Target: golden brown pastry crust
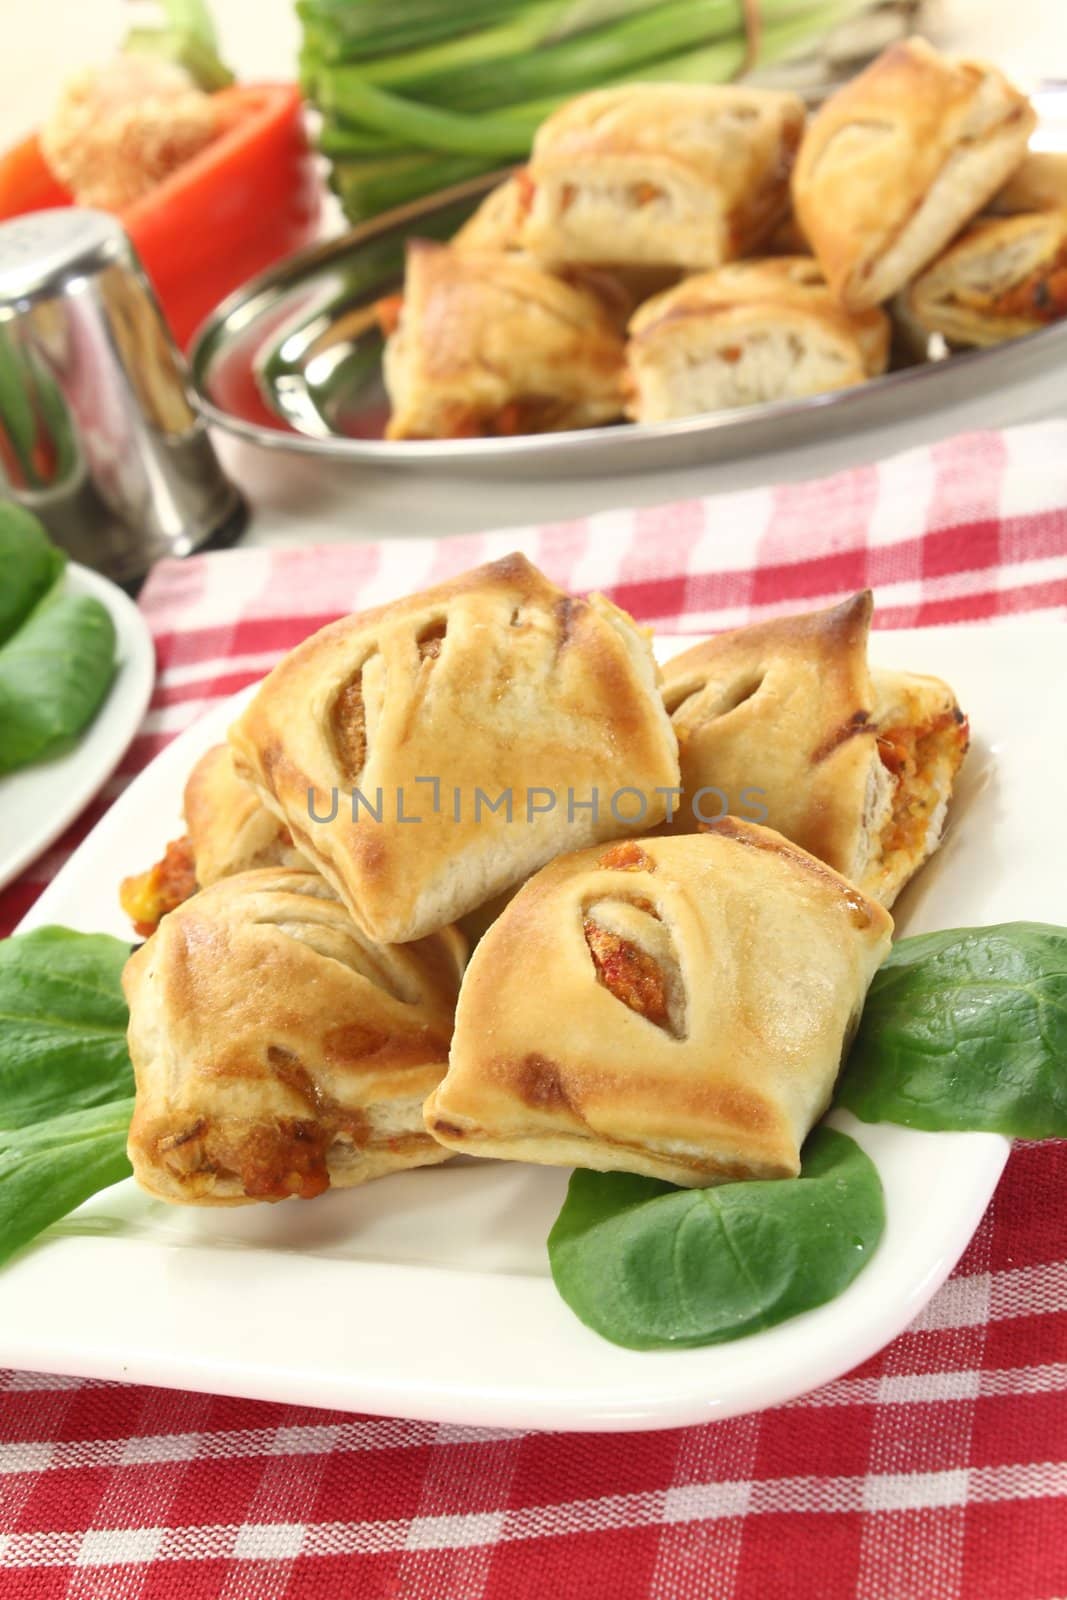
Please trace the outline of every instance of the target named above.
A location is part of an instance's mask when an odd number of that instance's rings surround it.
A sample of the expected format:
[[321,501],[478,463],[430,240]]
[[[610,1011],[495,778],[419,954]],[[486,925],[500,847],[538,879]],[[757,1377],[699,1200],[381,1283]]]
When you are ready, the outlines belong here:
[[317,1194],[329,1186],[352,1186],[394,1170],[440,1161],[446,1156],[424,1133],[419,1107],[444,1071],[466,944],[453,928],[400,950],[376,946],[360,934],[326,884],[314,874],[270,869],[227,877],[173,911],[127,965],[123,982],[130,1009],[129,1042],[138,1090],[128,1150],[139,1184],[161,1199],[196,1204],[231,1204]]
[[[724,803],[731,813],[758,817],[759,806],[767,809],[766,823],[855,882],[861,881],[870,842],[864,819],[872,814],[879,785],[887,793],[871,724],[873,697],[866,650],[874,600],[867,590],[827,610],[772,619],[718,635],[665,663],[663,695],[679,739],[683,800],[673,824],[679,832],[696,828],[691,799],[704,785],[722,793],[726,802],[711,794],[701,805],[703,814],[713,816]],[[759,790],[759,799],[746,799],[746,792]]]
[[520,231],[525,215],[525,198],[521,178],[514,173],[488,193],[471,216],[452,237],[451,243],[454,249],[499,253],[517,250]]
[[255,790],[235,773],[231,749],[225,743],[209,749],[194,767],[185,787],[183,809],[195,864],[197,882],[201,889],[236,873],[274,866],[311,870],[306,858],[296,849],[285,825],[263,805]]
[[793,174],[793,208],[834,293],[852,310],[886,301],[946,246],[962,226],[979,212],[1023,158],[1036,118],[1026,99],[994,68],[970,62],[949,63],[921,39],[912,39],[892,47],[826,101],[807,128]]
[[783,214],[788,204],[788,176],[804,122],[804,104],[792,94],[743,86],[646,83],[596,90],[569,102],[544,122],[536,135],[528,171],[534,192],[521,236],[523,247],[547,261],[642,264],[698,270],[715,266],[754,250]]
[[400,323],[387,342],[382,362],[392,410],[386,436],[392,439],[426,439],[543,432],[595,426],[618,419],[622,411],[623,344],[618,327],[596,295],[576,283],[564,282],[524,256],[456,248],[424,241],[410,241]]
[[[827,610],[773,619],[717,636],[672,659],[664,667],[664,696],[678,735],[684,796],[671,828],[678,833],[692,830],[700,819],[728,809],[767,823],[888,906],[937,845],[954,779],[967,747],[967,724],[948,686],[935,679],[870,671],[866,657],[873,598],[868,590]],[[902,742],[920,751],[917,761],[900,760],[893,752]],[[703,786],[709,790],[694,819],[692,798]]]
[[426,1103],[427,1128],[452,1149],[476,1155],[642,1173],[686,1186],[797,1174],[801,1141],[826,1107],[870,980],[889,948],[892,918],[829,869],[770,830],[727,818],[697,836],[637,840],[636,844],[588,850],[556,859],[525,886],[481,941],[464,980],[447,1076]]
[[[416,938],[463,915],[528,875],[561,850],[633,830],[638,801],[621,800],[613,817],[608,800],[621,787],[637,788],[646,798],[645,826],[665,816],[666,800],[655,788],[677,784],[677,746],[658,691],[658,673],[646,638],[627,615],[598,595],[587,601],[567,597],[520,555],[513,555],[397,603],[334,623],[303,643],[276,668],[229,734],[238,767],[289,826],[298,845],[335,887],[371,936],[390,943]],[[380,821],[358,800],[354,821],[350,796],[354,787],[373,805],[381,789]],[[330,817],[334,790],[340,800],[331,821],[309,820],[309,791],[317,818]],[[578,806],[600,790],[599,816]],[[513,809],[487,809],[509,791]],[[435,812],[432,778],[440,784]]]
[[1067,151],[1031,151],[1001,189],[994,196],[986,208],[988,215],[1007,216],[1044,211],[1061,211],[1067,209]]
[[879,308],[853,314],[844,310],[828,289],[817,264],[812,257],[780,257],[734,264],[693,277],[642,305],[631,321],[627,352],[630,416],[638,422],[656,422],[722,408],[800,397],[857,384],[886,370],[891,324]]
[[905,312],[927,333],[938,333],[954,344],[988,346],[1035,331],[1067,315],[1067,210],[977,220],[911,285],[905,296]]
[[[677,280],[676,270],[643,267],[609,269],[589,263],[555,263],[551,274],[564,282],[594,295],[614,326],[624,332],[630,316],[642,301]],[[452,238],[453,250],[480,252],[516,252],[536,266],[536,261],[520,251],[519,239],[526,212],[530,181],[524,168],[488,194],[477,210]]]

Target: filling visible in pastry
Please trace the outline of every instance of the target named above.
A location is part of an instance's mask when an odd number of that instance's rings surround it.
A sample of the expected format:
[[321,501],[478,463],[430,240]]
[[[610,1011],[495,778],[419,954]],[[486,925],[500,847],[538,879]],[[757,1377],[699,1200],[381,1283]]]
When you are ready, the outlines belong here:
[[594,91],[568,103],[543,124],[535,139],[529,166],[515,179],[517,207],[524,218],[519,235],[521,245],[547,261],[671,267],[695,270],[716,266],[755,248],[786,209],[788,177],[804,120],[803,103],[792,95],[740,86],[632,84]]
[[[892,781],[887,812],[881,826],[877,850],[867,878],[867,891],[881,899],[891,886],[895,893],[930,855],[940,842],[953,783],[969,746],[968,719],[954,702],[930,711],[930,680],[918,680],[919,689],[900,702],[899,692],[890,697],[895,701],[875,724],[878,756]],[[875,672],[876,710],[882,676]]]
[[653,422],[731,407],[801,397],[856,384],[885,370],[889,346],[889,323],[880,309],[852,315],[844,311],[829,292],[816,263],[811,258],[787,257],[735,264],[688,280],[645,303],[631,321],[628,348],[629,414],[637,421]]
[[162,918],[194,894],[198,888],[191,844],[188,834],[168,843],[163,857],[147,871],[122,879],[119,892],[120,905],[141,938],[147,938],[155,932]]
[[705,787],[733,814],[756,816],[860,886],[865,893],[887,906],[938,845],[954,780],[967,749],[968,725],[948,686],[934,678],[869,669],[866,651],[872,597],[866,592],[825,611],[774,619],[716,637],[671,660],[665,668],[664,696],[679,740],[684,798],[671,824],[676,833],[693,831],[702,819],[693,798]]
[[903,321],[960,345],[989,345],[1033,331],[1067,315],[1067,211],[1050,211],[999,218],[983,218],[964,231],[935,263],[915,281],[900,302]]
[[1057,318],[1067,316],[1067,242],[1064,242],[1049,261],[1044,261],[1018,282],[1010,285],[999,293],[981,294],[962,290],[953,297],[958,304],[989,312],[990,317],[1018,317],[1031,322],[1056,322]]
[[583,922],[584,932],[600,982],[622,1003],[657,1026],[665,1026],[668,1018],[667,990],[664,974],[654,957],[638,945],[603,927],[588,915]]
[[993,317],[1031,319],[1037,322],[1051,322],[1067,315],[1067,243],[1064,243],[1051,260],[1035,269],[1024,279],[990,298],[985,307]]
[[263,806],[252,788],[236,776],[230,749],[224,744],[210,748],[195,765],[184,789],[183,808],[188,833],[167,845],[163,858],[146,871],[124,879],[120,887],[119,902],[142,938],[150,937],[164,917],[198,890],[234,873],[270,866],[306,868],[307,861],[295,847],[289,829]]

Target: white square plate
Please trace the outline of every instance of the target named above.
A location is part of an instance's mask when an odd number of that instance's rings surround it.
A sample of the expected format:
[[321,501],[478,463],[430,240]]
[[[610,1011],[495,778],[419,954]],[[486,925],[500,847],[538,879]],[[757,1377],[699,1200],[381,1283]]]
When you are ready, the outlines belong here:
[[[459,1161],[301,1203],[219,1210],[175,1208],[150,1199],[128,1181],[98,1195],[0,1272],[0,1361],[8,1365],[479,1426],[566,1429],[638,1429],[693,1423],[759,1409],[819,1386],[872,1355],[911,1322],[949,1273],[981,1218],[1008,1155],[1008,1141],[989,1134],[930,1134],[861,1123],[833,1114],[877,1162],[887,1197],[888,1229],[869,1267],[838,1300],[761,1334],[707,1350],[635,1353],[609,1345],[579,1323],[555,1294],[544,1244],[566,1190],[566,1172],[525,1165]],[[879,663],[945,676],[970,714],[974,739],[941,852],[897,905],[902,933],[1015,919],[1063,920],[1063,886],[1067,879],[1067,750],[1049,735],[1048,691],[1067,680],[1067,629],[1024,624],[876,634],[872,652]],[[162,753],[123,795],[36,904],[23,927],[51,922],[130,936],[115,900],[119,878],[150,863],[177,832],[181,785],[198,754],[222,737],[236,707],[220,705]],[[675,638],[658,642],[664,659],[692,641]]]

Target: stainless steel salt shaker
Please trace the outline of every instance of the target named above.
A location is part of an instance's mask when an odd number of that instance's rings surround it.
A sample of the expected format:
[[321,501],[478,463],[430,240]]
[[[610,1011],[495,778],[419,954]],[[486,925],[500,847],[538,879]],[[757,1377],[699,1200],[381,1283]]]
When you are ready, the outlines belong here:
[[78,207],[32,213],[0,224],[0,497],[15,500],[39,516],[56,542],[79,561],[126,585],[136,583],[159,556],[185,556],[208,542],[225,543],[239,535],[246,515],[243,499],[222,471],[196,402],[183,359],[174,344],[145,273],[121,224],[110,215]]

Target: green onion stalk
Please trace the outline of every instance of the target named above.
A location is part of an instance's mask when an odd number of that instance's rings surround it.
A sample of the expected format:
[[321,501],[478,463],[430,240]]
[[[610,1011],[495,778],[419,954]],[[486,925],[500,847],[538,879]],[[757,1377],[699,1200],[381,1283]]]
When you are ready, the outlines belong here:
[[[321,114],[320,148],[332,163],[331,182],[351,220],[359,220],[454,183],[523,159],[539,124],[566,98],[602,85],[632,81],[727,82],[746,65],[748,51],[741,0],[492,0],[465,0],[462,8],[430,0],[297,0],[304,29],[301,71],[305,92]],[[766,67],[811,49],[832,27],[870,6],[872,0],[764,0],[758,66]]]

